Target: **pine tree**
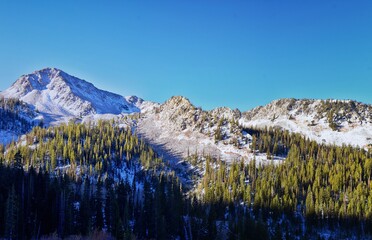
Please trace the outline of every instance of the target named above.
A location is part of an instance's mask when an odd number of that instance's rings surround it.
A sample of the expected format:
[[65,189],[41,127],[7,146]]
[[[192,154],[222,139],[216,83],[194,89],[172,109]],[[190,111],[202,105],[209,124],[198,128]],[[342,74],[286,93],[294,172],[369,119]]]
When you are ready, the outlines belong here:
[[102,185],[101,181],[98,181],[96,186],[96,190],[94,200],[94,228],[98,230],[102,230],[104,225],[103,214],[102,192]]
[[12,185],[12,187],[7,199],[6,204],[5,226],[5,234],[7,238],[12,239],[16,239],[18,235],[19,208],[18,199],[16,194],[14,185]]

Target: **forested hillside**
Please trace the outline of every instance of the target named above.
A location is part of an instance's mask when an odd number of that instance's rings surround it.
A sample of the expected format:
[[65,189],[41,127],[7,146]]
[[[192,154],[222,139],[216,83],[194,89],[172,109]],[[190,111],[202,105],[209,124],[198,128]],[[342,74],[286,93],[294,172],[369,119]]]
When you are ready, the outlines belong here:
[[312,236],[321,229],[350,232],[356,233],[360,236],[371,234],[372,224],[372,184],[371,180],[372,168],[372,153],[358,148],[319,145],[314,141],[307,140],[299,135],[277,130],[270,130],[260,131],[246,129],[253,134],[253,148],[265,152],[269,155],[273,153],[282,153],[288,151],[288,156],[282,164],[261,165],[252,160],[248,165],[241,161],[237,161],[228,167],[224,162],[206,158],[205,174],[199,185],[198,192],[202,194],[203,201],[230,204],[244,204],[255,217],[262,218],[264,222],[272,222],[279,225],[278,229],[284,229],[301,236]]
[[[133,236],[144,237],[154,237],[160,227],[164,236],[176,236],[180,234],[180,223],[182,214],[177,212],[182,210],[182,196],[181,187],[174,175],[160,171],[162,164],[150,147],[133,135],[130,131],[113,126],[113,122],[100,122],[94,126],[70,124],[48,129],[36,128],[26,137],[27,143],[22,146],[11,146],[5,155],[2,147],[2,154],[0,198],[4,200],[0,204],[0,210],[1,218],[5,224],[1,224],[0,232],[2,236],[13,238],[29,238],[56,233],[60,236],[79,235],[86,235],[95,230],[106,232],[119,239]],[[155,201],[155,197],[160,198],[165,201]],[[163,225],[155,227],[155,222]],[[173,226],[168,229],[162,229],[166,226]]]
[[0,146],[0,219],[5,223],[0,225],[0,236],[12,238],[28,238],[53,235],[61,237],[74,236],[93,236],[95,232],[106,238],[127,239],[133,238],[182,239],[256,239],[283,238],[323,236],[322,231],[333,231],[332,238],[343,238],[356,233],[360,236],[369,236],[372,223],[372,162],[371,153],[357,148],[320,145],[299,135],[272,129],[261,130],[253,129],[243,129],[252,135],[251,149],[256,153],[263,152],[270,156],[276,154],[288,155],[284,163],[262,165],[255,162],[236,161],[230,164],[206,155],[204,165],[196,155],[185,159],[196,168],[203,169],[199,183],[194,190],[186,192],[176,175],[148,144],[139,138],[129,129],[120,128],[116,122],[100,121],[96,124],[70,124],[47,128],[36,127],[26,137],[24,142],[10,145],[6,150]]
[[8,99],[0,98],[0,137],[1,135],[0,143],[6,144],[13,140],[17,139],[19,135],[26,133],[31,130],[33,126],[37,124],[42,125],[42,121],[40,120],[36,121],[37,113],[26,104],[20,100],[11,98]]

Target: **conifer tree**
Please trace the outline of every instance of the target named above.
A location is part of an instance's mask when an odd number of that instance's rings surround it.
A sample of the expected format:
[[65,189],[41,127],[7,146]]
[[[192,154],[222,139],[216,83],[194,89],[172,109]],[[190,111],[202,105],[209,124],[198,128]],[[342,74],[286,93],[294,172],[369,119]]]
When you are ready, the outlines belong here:
[[18,233],[19,209],[18,198],[16,194],[14,185],[12,185],[12,187],[9,193],[6,203],[6,209],[5,222],[5,234],[7,238],[11,239],[15,239],[18,237]]

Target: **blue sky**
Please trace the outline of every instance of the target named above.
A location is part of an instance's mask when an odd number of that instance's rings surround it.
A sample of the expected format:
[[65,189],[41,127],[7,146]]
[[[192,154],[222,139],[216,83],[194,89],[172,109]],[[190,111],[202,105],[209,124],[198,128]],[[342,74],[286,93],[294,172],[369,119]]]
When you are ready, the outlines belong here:
[[100,88],[124,95],[137,95],[148,100],[162,102],[174,95],[185,95],[197,106],[209,109],[219,106],[225,106],[246,110],[278,98],[288,97],[303,98],[324,98],[354,99],[372,104],[372,1],[344,1],[340,0],[318,1],[173,1],[39,1],[21,1],[1,0],[0,5],[0,90],[6,89],[21,75],[46,67],[56,67],[91,82]]

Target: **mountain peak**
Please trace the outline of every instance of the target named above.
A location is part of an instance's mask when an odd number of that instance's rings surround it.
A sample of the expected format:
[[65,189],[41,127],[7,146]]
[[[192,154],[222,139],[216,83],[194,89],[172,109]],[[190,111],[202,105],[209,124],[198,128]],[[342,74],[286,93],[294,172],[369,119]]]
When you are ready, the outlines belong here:
[[63,71],[57,68],[53,67],[47,67],[39,70],[37,70],[32,73],[42,73],[40,72],[49,73],[54,73],[63,72]]
[[36,87],[37,86],[44,86],[50,84],[48,83],[56,84],[56,82],[61,81],[62,81],[70,85],[74,83],[80,82],[84,82],[86,84],[93,85],[93,84],[74,76],[67,73],[60,69],[52,67],[47,67],[42,69],[31,72],[33,73],[23,75],[12,84],[15,85],[24,85],[26,81],[27,83]]
[[53,67],[48,67],[37,70],[36,70],[31,73],[22,75],[21,77],[33,75],[42,76],[40,75],[50,76],[54,76],[62,74],[60,73],[67,74],[65,72],[60,69]]
[[165,102],[161,107],[163,109],[183,109],[183,111],[195,110],[195,107],[190,101],[188,98],[181,96],[173,96]]
[[182,104],[185,104],[192,105],[189,99],[183,96],[173,96],[165,103],[178,105]]
[[65,117],[76,117],[94,114],[115,114],[136,112],[140,111],[135,105],[129,102],[123,97],[117,94],[98,89],[93,84],[86,81],[70,75],[60,69],[48,67],[34,72],[30,74],[23,75],[9,88],[0,94],[2,96],[6,98],[17,98],[33,106],[42,113],[50,116]]

